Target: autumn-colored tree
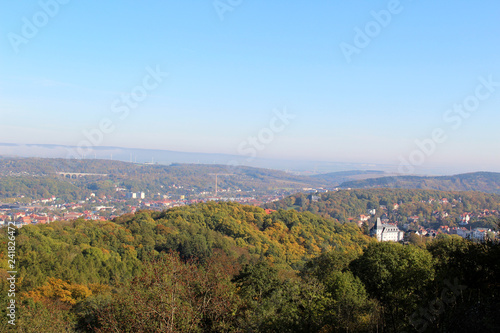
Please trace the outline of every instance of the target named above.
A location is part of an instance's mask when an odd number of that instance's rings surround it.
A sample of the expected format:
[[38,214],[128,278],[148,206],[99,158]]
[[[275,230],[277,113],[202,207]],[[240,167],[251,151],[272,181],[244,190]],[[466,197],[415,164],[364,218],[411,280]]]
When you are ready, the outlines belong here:
[[[36,303],[50,299],[73,305],[82,300],[90,296],[92,292],[89,288],[83,285],[69,283],[59,279],[53,278],[49,278],[48,282],[43,286],[22,294],[23,297],[33,299]],[[96,288],[101,288],[96,286]]]
[[214,258],[199,266],[194,262],[183,263],[178,255],[171,253],[151,262],[146,263],[142,274],[134,279],[131,283],[121,287],[116,298],[105,307],[98,310],[98,321],[93,329],[97,332],[119,331],[124,332],[192,332],[203,331],[207,332],[230,331],[234,321],[234,313],[239,302],[233,286],[230,282],[231,272],[231,266],[223,262],[232,263],[225,257],[220,257],[222,261]]

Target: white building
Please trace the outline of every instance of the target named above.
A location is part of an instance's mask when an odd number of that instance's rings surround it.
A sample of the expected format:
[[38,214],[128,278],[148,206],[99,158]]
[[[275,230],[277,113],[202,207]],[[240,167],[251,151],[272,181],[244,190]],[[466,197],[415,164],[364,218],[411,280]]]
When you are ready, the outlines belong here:
[[475,239],[482,241],[486,240],[488,237],[488,233],[491,233],[491,229],[483,228],[475,228],[472,232],[472,237]]
[[129,192],[126,194],[126,198],[131,199],[135,199],[139,198],[141,199],[145,199],[145,193],[143,192]]
[[470,219],[470,215],[466,213],[464,213],[461,217],[460,225],[467,225],[469,223]]
[[368,221],[369,220],[369,216],[367,216],[362,214],[359,216],[359,220],[362,222]]
[[370,234],[372,237],[375,236],[377,237],[378,241],[393,241],[397,242],[403,240],[404,232],[400,231],[397,225],[391,224],[383,224],[379,217],[374,226],[370,230]]

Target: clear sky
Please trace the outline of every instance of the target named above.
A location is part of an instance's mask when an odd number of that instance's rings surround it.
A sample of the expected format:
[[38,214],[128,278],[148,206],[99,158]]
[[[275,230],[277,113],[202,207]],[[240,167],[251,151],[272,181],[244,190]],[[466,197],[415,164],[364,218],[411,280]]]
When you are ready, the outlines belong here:
[[[435,166],[463,166],[464,170],[500,171],[500,84],[500,2],[496,1],[295,1],[288,0],[98,1],[43,0],[39,1],[3,1],[0,16],[0,142],[78,145],[87,140],[86,130],[97,145],[174,150],[181,151],[255,155],[264,158],[397,164],[405,163],[416,169]],[[276,117],[285,111],[291,115],[284,120]]]

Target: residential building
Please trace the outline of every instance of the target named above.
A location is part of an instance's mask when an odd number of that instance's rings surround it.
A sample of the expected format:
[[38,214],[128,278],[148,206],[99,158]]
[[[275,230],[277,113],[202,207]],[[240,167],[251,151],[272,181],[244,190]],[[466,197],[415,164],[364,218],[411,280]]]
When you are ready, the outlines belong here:
[[460,224],[463,225],[467,225],[469,223],[470,219],[470,215],[467,213],[465,213],[461,215],[461,219]]
[[370,230],[370,234],[372,237],[376,236],[379,241],[393,241],[397,242],[403,240],[404,232],[400,231],[397,225],[393,224],[385,224],[381,222],[380,218],[378,218],[375,224]]
[[368,221],[369,220],[369,216],[367,216],[362,214],[359,216],[359,220],[362,222]]
[[126,198],[129,199],[145,199],[145,193],[143,192],[129,192],[126,194]]
[[464,238],[468,238],[470,233],[470,231],[463,227],[461,228],[457,228],[457,235],[462,237]]
[[472,237],[475,239],[482,241],[486,240],[488,235],[488,232],[491,232],[491,229],[483,228],[475,228],[472,232]]

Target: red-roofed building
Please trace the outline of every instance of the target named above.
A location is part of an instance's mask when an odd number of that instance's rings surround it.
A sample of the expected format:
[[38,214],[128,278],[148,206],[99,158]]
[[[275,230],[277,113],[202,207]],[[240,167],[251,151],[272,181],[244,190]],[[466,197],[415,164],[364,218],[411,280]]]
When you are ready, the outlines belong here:
[[369,218],[370,217],[362,214],[359,216],[359,220],[363,222],[366,221],[368,221]]
[[26,224],[30,224],[32,222],[32,218],[29,216],[25,216],[21,217],[18,221]]
[[450,231],[450,230],[449,226],[440,226],[439,229],[440,232],[445,233],[449,233]]
[[14,213],[14,219],[17,220],[18,218],[26,216],[27,215],[23,212],[17,212],[19,213]]
[[41,216],[37,216],[36,221],[37,219],[38,223],[45,224],[50,222],[50,221],[49,217]]
[[74,212],[67,212],[69,213],[65,213],[63,219],[66,220],[71,220],[76,219],[84,215],[82,213]]

